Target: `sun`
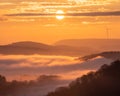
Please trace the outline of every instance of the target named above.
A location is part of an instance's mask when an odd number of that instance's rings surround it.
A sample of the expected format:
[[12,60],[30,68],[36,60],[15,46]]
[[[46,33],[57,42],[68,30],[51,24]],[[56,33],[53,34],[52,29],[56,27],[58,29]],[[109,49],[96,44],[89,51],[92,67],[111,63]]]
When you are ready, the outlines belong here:
[[64,11],[62,10],[57,10],[56,13],[56,17],[59,21],[60,20],[64,19]]
[[63,10],[57,10],[56,14],[60,14],[58,15],[63,14],[64,14]]

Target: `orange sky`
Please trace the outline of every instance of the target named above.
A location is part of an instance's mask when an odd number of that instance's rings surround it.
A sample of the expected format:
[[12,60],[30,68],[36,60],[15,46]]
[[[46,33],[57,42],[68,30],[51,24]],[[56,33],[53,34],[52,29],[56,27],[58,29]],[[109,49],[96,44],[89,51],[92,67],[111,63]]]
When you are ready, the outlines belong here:
[[[18,0],[4,0],[0,2],[0,39],[0,44],[7,44],[12,42],[21,41],[34,41],[51,44],[59,40],[66,39],[72,39],[93,38],[107,38],[106,29],[107,27],[109,30],[109,37],[112,38],[120,38],[120,27],[119,29],[120,21],[120,15],[117,15],[117,16],[112,13],[109,16],[108,12],[114,12],[117,11],[117,14],[120,14],[120,5],[119,7],[120,1],[118,0],[96,0],[98,1],[92,0],[61,0],[63,1],[55,0],[50,0],[52,1],[47,0],[43,1],[39,0],[33,2],[32,0],[19,0],[19,3]],[[98,13],[97,16],[87,16],[89,15],[81,16],[76,16],[78,12],[79,13],[89,13],[90,15],[94,15],[94,13],[92,12],[104,12],[108,15],[106,16],[102,13],[102,17],[101,15],[100,17]],[[65,13],[63,14],[61,15],[65,17],[60,20],[56,18],[56,15],[60,15],[60,13],[56,14],[58,10],[64,11],[62,12]],[[74,15],[70,16],[68,14],[72,13]],[[40,14],[37,17],[36,14]],[[66,14],[68,15],[67,16],[63,15]],[[53,14],[55,15],[50,15]]]

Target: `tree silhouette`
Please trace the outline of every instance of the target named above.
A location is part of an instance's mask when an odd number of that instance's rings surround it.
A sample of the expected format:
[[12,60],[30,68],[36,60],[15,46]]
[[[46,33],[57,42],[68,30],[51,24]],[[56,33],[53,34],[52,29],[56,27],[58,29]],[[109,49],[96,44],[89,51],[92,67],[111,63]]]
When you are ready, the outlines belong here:
[[[83,77],[78,78],[74,81],[70,83],[68,87],[60,87],[58,88],[53,92],[48,93],[46,96],[120,96],[120,61],[118,60],[108,65],[104,64],[99,70],[95,72],[91,72],[86,75],[81,76]],[[10,82],[6,81],[6,78],[4,76],[0,75],[0,96],[22,96],[24,92],[26,92],[26,90],[35,86],[41,86],[43,83],[48,84],[50,83],[44,83],[47,82],[54,82],[58,83],[59,82],[55,82],[58,80],[59,76],[43,75],[39,76],[37,80],[35,81],[18,81],[14,80]],[[44,81],[46,82],[43,82]],[[21,94],[22,92],[22,95]]]
[[120,96],[120,61],[118,60],[112,63],[110,64],[112,65],[106,65],[106,64],[102,66],[99,70],[95,72],[91,72],[86,75],[84,75],[80,78],[78,78],[74,81],[67,87],[60,90],[59,91],[57,90],[54,92],[48,93],[48,95],[46,96]]

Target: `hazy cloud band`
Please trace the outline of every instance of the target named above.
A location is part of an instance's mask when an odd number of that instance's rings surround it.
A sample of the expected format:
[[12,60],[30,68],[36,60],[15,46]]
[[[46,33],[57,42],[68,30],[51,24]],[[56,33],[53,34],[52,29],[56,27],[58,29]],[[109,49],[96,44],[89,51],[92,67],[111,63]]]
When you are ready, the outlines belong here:
[[66,13],[62,14],[50,13],[45,14],[43,13],[24,13],[10,14],[5,14],[5,16],[54,16],[58,15],[71,16],[120,16],[120,11],[113,11],[111,12],[94,12],[80,13]]

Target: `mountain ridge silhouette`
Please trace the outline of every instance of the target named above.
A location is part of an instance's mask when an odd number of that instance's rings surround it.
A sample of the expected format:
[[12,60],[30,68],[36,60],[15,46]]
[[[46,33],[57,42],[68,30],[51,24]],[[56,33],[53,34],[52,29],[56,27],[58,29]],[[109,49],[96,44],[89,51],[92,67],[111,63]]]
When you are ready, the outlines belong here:
[[[38,54],[41,55],[56,55],[73,56],[84,56],[86,55],[99,53],[109,51],[120,51],[120,43],[117,41],[120,41],[120,39],[107,40],[105,39],[70,39],[71,41],[67,43],[65,42],[67,41],[63,42],[65,40],[61,41],[65,44],[60,44],[58,43],[51,45],[46,44],[37,42],[29,41],[25,41],[17,42],[6,45],[0,45],[0,54],[17,55],[17,54],[20,55]],[[59,42],[61,42],[60,40]],[[100,43],[101,42],[103,43]]]

